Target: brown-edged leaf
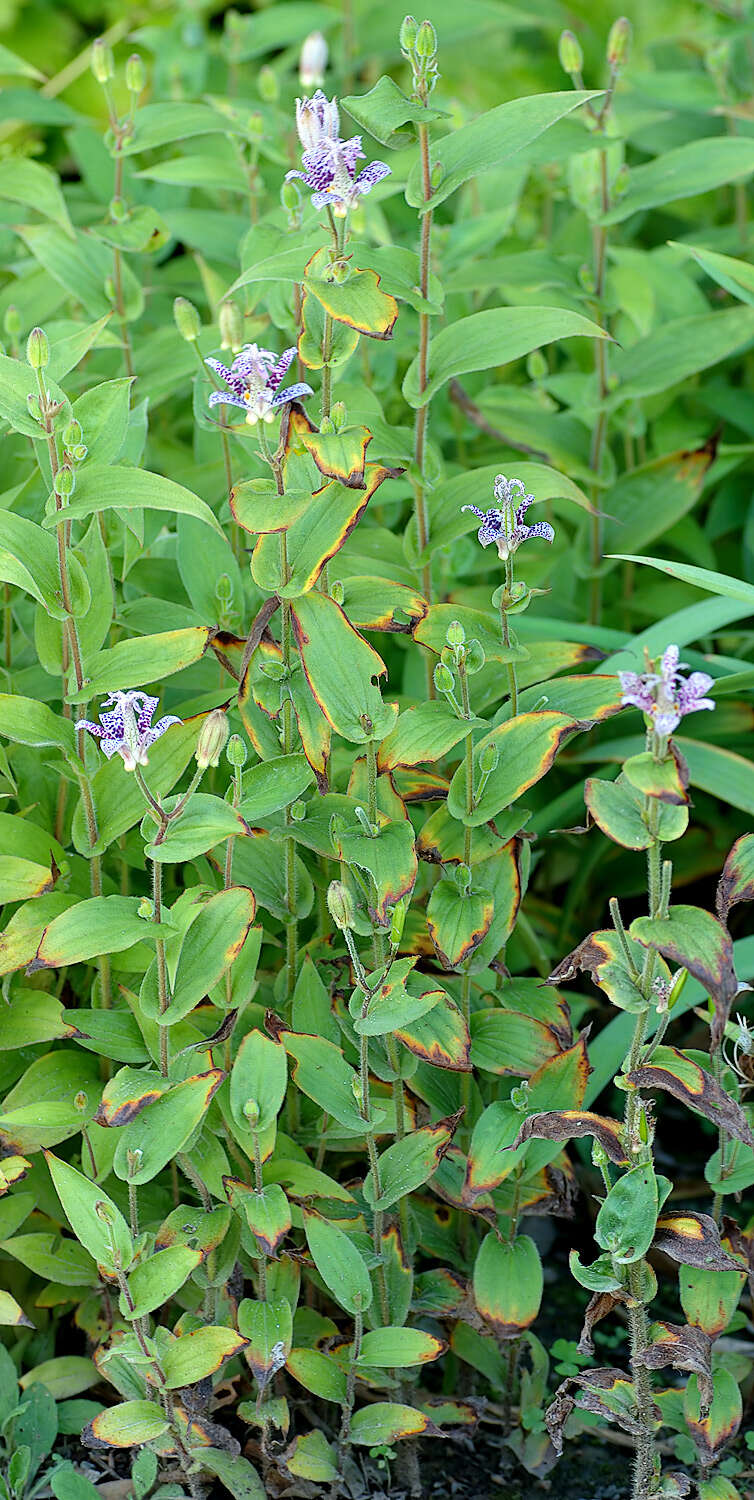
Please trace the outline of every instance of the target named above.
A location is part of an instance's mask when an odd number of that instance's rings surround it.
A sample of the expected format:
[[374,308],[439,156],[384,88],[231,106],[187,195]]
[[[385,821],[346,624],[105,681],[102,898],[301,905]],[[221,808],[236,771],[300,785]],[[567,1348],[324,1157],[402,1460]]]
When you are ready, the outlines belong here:
[[598,1141],[612,1161],[623,1166],[627,1160],[622,1141],[621,1129],[617,1122],[589,1111],[571,1110],[541,1112],[528,1117],[522,1123],[514,1147],[532,1138],[560,1141],[589,1136]]
[[713,1218],[705,1214],[690,1211],[662,1213],[658,1219],[653,1243],[655,1249],[662,1251],[678,1263],[714,1270],[741,1270],[740,1262],[725,1251],[721,1243],[719,1230]]
[[626,1075],[626,1081],[637,1088],[660,1088],[673,1095],[688,1106],[722,1128],[729,1135],[754,1148],[754,1137],[745,1114],[740,1106],[707,1071],[676,1048],[661,1045],[653,1053],[650,1064],[638,1067]]
[[696,1374],[702,1402],[702,1416],[707,1417],[713,1394],[712,1374],[710,1364],[712,1341],[700,1328],[686,1325],[677,1325],[660,1320],[650,1327],[650,1341],[646,1348],[634,1354],[633,1360],[649,1370],[670,1367]]
[[726,921],[730,910],[735,904],[754,900],[754,834],[743,834],[734,844],[726,859],[717,889],[716,910],[721,921]]
[[711,1039],[713,1050],[721,1045],[732,1002],[738,989],[734,967],[732,942],[726,928],[711,914],[695,906],[679,905],[670,907],[667,918],[638,917],[631,923],[630,936],[644,946],[653,948],[673,963],[686,968],[703,986],[714,1002],[714,1014],[711,1026]]

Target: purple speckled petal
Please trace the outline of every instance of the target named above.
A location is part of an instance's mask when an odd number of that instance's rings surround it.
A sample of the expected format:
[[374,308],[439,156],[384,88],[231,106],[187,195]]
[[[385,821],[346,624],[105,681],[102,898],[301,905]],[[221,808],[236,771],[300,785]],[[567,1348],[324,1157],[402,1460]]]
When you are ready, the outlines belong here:
[[661,736],[666,737],[673,733],[673,732],[680,722],[681,717],[680,713],[675,713],[669,710],[654,714],[653,718],[654,730]]
[[481,520],[485,520],[485,512],[477,506],[470,504],[466,504],[461,507],[461,512],[470,511]]
[[693,672],[683,686],[684,695],[694,700],[705,695],[713,685],[715,679],[703,672]]
[[99,725],[87,720],[78,720],[76,727],[85,729],[90,734],[100,739],[104,736],[105,730]]
[[318,209],[329,207],[336,209],[343,203],[343,200],[337,196],[329,189],[313,192],[311,200],[312,206]]
[[533,496],[528,496],[520,503],[515,512],[515,523],[517,527],[521,526],[525,526],[525,518],[528,510],[533,500]]
[[274,408],[278,408],[290,402],[301,400],[313,394],[312,388],[304,382],[300,382],[288,387],[274,396],[270,404]]
[[285,180],[299,179],[305,183],[307,187],[312,188],[314,187],[307,172],[293,169],[287,172],[285,176]]
[[365,154],[362,148],[362,140],[361,136],[356,136],[346,141],[340,142],[340,155],[350,175],[353,177],[357,161],[364,158]]
[[296,354],[296,346],[294,345],[285,350],[270,371],[267,383],[268,388],[272,391],[276,391],[282,380],[289,368]]
[[497,542],[503,531],[503,513],[498,509],[494,508],[486,513],[482,524],[477,533],[479,542],[485,547],[492,542]]
[[159,698],[144,694],[142,698],[142,702],[137,719],[137,724],[140,734],[144,733],[150,727],[153,714],[159,703]]
[[223,404],[235,406],[245,410],[248,404],[242,396],[222,391],[212,391],[208,398],[208,404],[210,408]]
[[101,749],[109,761],[115,754],[120,752],[124,742],[121,737],[117,739],[111,738],[104,738],[101,742]]
[[326,143],[322,143],[313,150],[302,154],[302,163],[306,171],[306,180],[314,191],[322,191],[330,185],[335,175],[335,163],[332,150]]
[[381,161],[373,161],[364,167],[354,182],[354,188],[360,195],[364,195],[371,191],[372,187],[391,173],[391,168]]
[[526,532],[526,540],[535,537],[539,537],[551,543],[554,539],[554,529],[549,523],[543,522],[538,522],[531,526],[525,528]]
[[165,715],[156,724],[146,729],[141,738],[142,745],[147,748],[164,734],[168,728],[175,724],[180,724],[182,721],[174,715]]

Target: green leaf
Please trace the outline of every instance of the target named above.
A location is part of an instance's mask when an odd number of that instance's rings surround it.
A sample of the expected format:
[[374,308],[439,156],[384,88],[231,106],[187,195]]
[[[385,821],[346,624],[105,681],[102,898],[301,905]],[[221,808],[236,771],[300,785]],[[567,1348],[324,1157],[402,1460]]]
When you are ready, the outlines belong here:
[[718,916],[725,921],[730,910],[736,904],[754,900],[754,834],[744,834],[736,840],[726,859],[718,887],[716,902]]
[[19,1383],[23,1391],[33,1386],[43,1386],[57,1400],[73,1397],[97,1384],[100,1378],[97,1368],[92,1360],[83,1356],[66,1355],[53,1358],[33,1367],[25,1372]]
[[390,77],[382,76],[374,86],[363,96],[348,95],[339,100],[341,107],[347,110],[358,126],[367,131],[383,145],[398,147],[410,142],[414,133],[400,128],[408,124],[414,125],[427,124],[447,117],[446,112],[423,104],[415,99],[409,99]]
[[495,1233],[489,1233],[482,1242],[476,1257],[473,1274],[474,1299],[479,1312],[492,1327],[498,1338],[509,1339],[518,1338],[537,1316],[541,1303],[543,1287],[543,1274],[538,1250],[533,1240],[525,1235],[519,1235],[510,1243],[501,1243]]
[[292,622],[307,681],[315,700],[333,729],[351,742],[362,744],[371,738],[380,739],[386,734],[394,716],[393,711],[382,703],[380,692],[375,680],[387,672],[383,661],[368,643],[353,629],[342,610],[333,599],[324,594],[312,592],[294,601],[291,608]]
[[614,402],[619,403],[663,392],[705,369],[747,348],[754,340],[754,308],[737,308],[669,320],[629,347],[616,351],[612,364],[618,381]]
[[413,705],[402,712],[393,728],[380,745],[378,753],[379,770],[386,771],[394,769],[398,766],[412,766],[439,760],[458,744],[472,729],[484,727],[484,720],[474,717],[469,720],[460,720],[446,700],[435,700]]
[[358,1310],[364,1313],[370,1306],[372,1299],[372,1288],[367,1267],[353,1240],[334,1224],[316,1214],[304,1210],[303,1219],[308,1246],[318,1272],[333,1297],[344,1309],[352,1314]]
[[741,301],[754,307],[754,270],[749,262],[710,250],[702,246],[669,241],[670,245],[684,255],[690,255],[715,282]]
[[159,1437],[168,1430],[169,1422],[160,1406],[155,1402],[144,1400],[134,1400],[121,1403],[104,1411],[90,1423],[87,1432],[100,1443],[115,1447],[136,1447]]
[[0,694],[0,735],[17,743],[36,747],[53,746],[61,749],[68,755],[73,756],[76,752],[75,732],[71,721],[55,714],[46,705],[34,699],[8,694]]
[[[435,208],[463,183],[487,171],[497,169],[563,117],[590,100],[599,97],[599,91],[568,91],[536,95],[508,101],[488,111],[437,142],[431,149],[431,170],[438,161],[442,168],[442,175],[429,200],[429,207]],[[410,169],[405,198],[411,207],[423,209],[424,199],[420,166],[418,162]]]
[[375,271],[350,267],[347,281],[339,283],[329,280],[330,252],[323,248],[316,252],[307,266],[303,285],[306,293],[311,293],[336,322],[343,323],[357,332],[380,339],[390,338],[398,315],[398,307],[395,299],[380,289],[380,278]]
[[257,1190],[240,1181],[224,1178],[228,1198],[234,1206],[241,1209],[263,1255],[277,1257],[279,1247],[291,1227],[292,1219],[289,1202],[281,1186],[273,1182]]
[[726,928],[708,912],[694,906],[678,905],[670,908],[667,917],[659,918],[644,917],[636,918],[629,929],[630,936],[645,947],[654,948],[672,963],[685,967],[704,987],[715,1002],[715,1015],[712,1025],[713,1044],[720,1045],[730,1004],[737,992],[737,982],[733,960],[732,943]]
[[[145,851],[149,858],[161,863],[177,863],[191,860],[225,842],[228,838],[251,834],[251,829],[239,812],[223,799],[206,793],[194,792],[186,809],[175,822],[169,824],[165,839],[158,843],[155,839],[156,829],[151,815],[146,816],[144,826],[146,837]],[[177,803],[177,798],[167,800],[167,809],[171,811],[171,802]]]
[[545,710],[520,714],[504,722],[481,740],[475,748],[476,773],[475,784],[480,782],[479,758],[487,746],[494,746],[498,752],[498,761],[472,813],[466,813],[466,768],[462,764],[452,778],[448,798],[448,810],[468,826],[475,827],[487,822],[546,774],[564,742],[575,733],[590,726],[566,714]]
[[286,1353],[290,1351],[292,1339],[292,1315],[290,1303],[284,1299],[262,1302],[244,1298],[238,1308],[238,1329],[247,1341],[244,1357],[251,1367],[260,1389],[264,1388],[279,1366],[280,1343]]
[[138,913],[140,904],[138,898],[115,896],[97,896],[82,901],[53,919],[45,928],[32,968],[54,968],[86,961],[103,953],[120,952],[139,942],[152,940],[154,924],[149,924]]
[[391,1443],[403,1438],[415,1437],[425,1433],[436,1435],[438,1431],[431,1419],[423,1412],[409,1406],[397,1403],[375,1402],[357,1411],[352,1418],[349,1433],[350,1442],[359,1445],[373,1447]]
[[149,685],[182,670],[201,658],[207,646],[210,634],[209,627],[200,626],[168,631],[154,635],[124,639],[111,648],[95,653],[87,664],[87,684],[77,691],[73,677],[68,697],[70,702],[89,702],[92,698],[112,692],[114,682],[122,692],[131,687]]
[[286,1050],[295,1060],[292,1075],[296,1087],[317,1103],[324,1112],[331,1115],[349,1130],[364,1134],[365,1122],[356,1108],[354,1087],[358,1085],[358,1076],[346,1062],[339,1047],[322,1037],[283,1031],[279,1034]]
[[402,389],[405,398],[415,409],[424,406],[445,382],[456,376],[473,371],[486,370],[508,364],[552,342],[576,336],[607,338],[605,331],[580,314],[561,307],[496,307],[475,313],[442,330],[432,341],[428,367],[428,380],[422,392],[419,387],[419,356],[414,358],[404,378]]
[[679,1271],[679,1292],[684,1314],[691,1325],[701,1328],[710,1338],[715,1339],[725,1331],[737,1307],[746,1276],[744,1268],[739,1272],[710,1270],[689,1266],[680,1266]]
[[131,1270],[128,1279],[129,1290],[133,1308],[129,1307],[121,1293],[120,1301],[121,1315],[129,1320],[145,1316],[161,1307],[180,1290],[191,1274],[203,1261],[202,1251],[181,1245],[176,1245],[162,1249],[142,1260]]
[[167,1389],[173,1390],[194,1384],[211,1376],[228,1360],[244,1348],[246,1340],[233,1329],[217,1326],[207,1326],[173,1339],[162,1351],[161,1358]]
[[346,863],[367,871],[372,877],[374,889],[370,890],[369,907],[380,927],[388,925],[390,919],[389,908],[411,893],[417,877],[418,864],[415,849],[413,827],[407,819],[385,823],[373,838],[360,827],[355,831],[347,831],[338,835],[337,841],[341,859]]
[[66,232],[70,231],[71,225],[63,194],[57,176],[45,166],[27,157],[6,158],[0,182],[0,199],[32,208],[45,217],[54,221]]
[[32,861],[11,855],[0,855],[0,902],[4,903],[34,898],[52,890],[54,882],[53,875],[49,866],[38,865]]
[[366,1333],[362,1341],[358,1363],[379,1368],[406,1368],[427,1363],[436,1359],[444,1352],[445,1346],[440,1339],[419,1329],[404,1327],[381,1327]]
[[683,1411],[687,1426],[695,1442],[704,1471],[714,1462],[722,1449],[735,1437],[741,1422],[743,1410],[741,1391],[733,1373],[721,1365],[716,1368],[714,1374],[713,1399],[708,1410],[704,1408],[697,1375],[691,1373],[684,1392]]
[[258,1133],[268,1129],[276,1119],[285,1097],[287,1082],[287,1060],[284,1046],[259,1030],[255,1029],[243,1037],[232,1067],[230,1078],[230,1106],[232,1115],[242,1129],[250,1128],[250,1120],[245,1110],[251,1100],[257,1107],[258,1117],[253,1127]]
[[235,1455],[216,1448],[202,1446],[197,1450],[196,1457],[202,1467],[215,1474],[234,1500],[265,1500],[266,1491],[256,1471],[248,1460],[241,1455]]
[[231,118],[202,103],[181,102],[144,104],[137,112],[132,130],[125,138],[121,147],[121,155],[128,156],[172,143],[213,133],[236,133],[240,128]]
[[744,137],[718,135],[710,138],[697,139],[664,153],[646,164],[631,168],[627,190],[601,222],[608,225],[621,222],[637,212],[668,204],[679,199],[693,197],[720,187],[725,183],[746,180],[754,171],[754,142]]
[[489,891],[472,889],[467,893],[462,892],[455,879],[440,879],[433,888],[427,908],[427,926],[432,943],[444,968],[455,969],[479,946],[489,930],[494,914],[494,899]]
[[117,1265],[124,1270],[128,1269],[133,1258],[134,1248],[130,1230],[120,1211],[100,1186],[65,1162],[45,1151],[45,1156],[52,1180],[67,1219],[77,1239],[89,1252],[95,1260],[113,1272]]
[[658,1209],[658,1184],[651,1165],[642,1165],[632,1169],[619,1178],[601,1204],[594,1230],[596,1240],[602,1249],[608,1251],[619,1264],[631,1264],[641,1260],[649,1248],[655,1233]]
[[636,850],[648,849],[653,841],[644,816],[643,799],[620,778],[615,783],[594,778],[589,778],[584,785],[584,798],[589,814],[605,835],[624,848]]
[[423,1127],[396,1141],[378,1158],[380,1194],[377,1194],[374,1172],[370,1169],[364,1181],[363,1190],[365,1198],[372,1208],[387,1209],[427,1181],[435,1172],[452,1139],[457,1122],[456,1116],[431,1126]]
[[225,972],[239,957],[255,915],[255,900],[252,892],[245,887],[235,886],[213,895],[203,904],[184,937],[172,986],[172,998],[162,1018],[162,1024],[171,1025],[187,1016],[219,982]]
[[[193,516],[222,535],[220,526],[207,504],[183,486],[168,478],[128,464],[109,465],[102,463],[87,464],[79,471],[74,495],[66,508],[66,517],[71,520],[108,510],[130,511],[142,509]],[[46,517],[44,524],[48,529],[55,526],[55,515]]]
[[331,1355],[317,1349],[295,1348],[290,1351],[286,1365],[287,1370],[303,1387],[322,1399],[343,1405],[346,1401],[347,1381],[346,1373]]
[[689,564],[651,557],[626,554],[612,554],[616,559],[650,566],[674,578],[709,592],[738,600],[754,607],[754,585],[724,574]]
[[706,445],[689,452],[671,453],[642,465],[621,476],[606,492],[604,503],[607,513],[603,521],[604,552],[610,554],[614,545],[628,546],[634,551],[647,545],[666,532],[691,510],[702,491],[705,478],[714,459],[713,445]]
[[254,550],[252,561],[252,575],[258,586],[268,592],[277,592],[281,598],[294,598],[307,592],[313,587],[325,563],[337,554],[361,518],[372,496],[384,479],[391,477],[394,471],[370,463],[366,468],[364,489],[352,489],[333,479],[310,497],[305,513],[294,519],[287,532],[288,582],[283,581],[279,542],[276,535],[262,535]]
[[300,798],[315,778],[304,756],[300,754],[292,754],[261,762],[243,773],[241,802],[238,810],[250,824],[267,817]]
[[[113,1164],[116,1175],[123,1181],[130,1181],[137,1186],[150,1181],[185,1145],[204,1117],[211,1101],[224,1076],[220,1070],[214,1069],[186,1079],[171,1088],[141,1111],[119,1134]],[[133,1153],[141,1153],[135,1171],[133,1165]]]

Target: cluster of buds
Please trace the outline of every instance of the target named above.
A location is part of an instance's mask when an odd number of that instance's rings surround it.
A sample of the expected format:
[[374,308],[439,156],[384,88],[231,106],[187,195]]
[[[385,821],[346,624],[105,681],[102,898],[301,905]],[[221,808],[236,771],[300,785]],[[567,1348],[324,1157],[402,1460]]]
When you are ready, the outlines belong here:
[[477,673],[485,665],[485,652],[479,640],[475,638],[467,641],[464,626],[458,621],[451,621],[446,632],[446,640],[441,652],[440,659],[434,670],[434,682],[436,690],[445,696],[459,717],[467,717],[455,694],[456,673],[463,678]]
[[[606,61],[614,78],[628,61],[632,30],[629,20],[623,16],[616,19],[609,32],[606,50]],[[572,79],[576,87],[582,88],[583,53],[580,43],[572,31],[564,30],[560,36],[558,50],[561,67]]]
[[426,19],[419,24],[412,15],[407,15],[402,22],[399,37],[402,54],[412,68],[415,96],[425,103],[431,94],[440,76],[437,67],[437,37],[434,27],[430,21]]

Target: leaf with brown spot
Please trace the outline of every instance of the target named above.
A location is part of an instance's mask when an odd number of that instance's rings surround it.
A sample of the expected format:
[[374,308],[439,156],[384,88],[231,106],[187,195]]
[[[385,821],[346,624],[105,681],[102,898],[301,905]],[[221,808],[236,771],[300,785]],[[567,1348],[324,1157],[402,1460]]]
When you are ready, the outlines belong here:
[[671,805],[687,805],[688,799],[689,769],[683,756],[671,740],[669,754],[660,761],[649,751],[630,757],[624,762],[622,774],[631,785],[642,794]]
[[270,1182],[258,1190],[237,1179],[225,1176],[223,1182],[229,1201],[243,1212],[249,1227],[265,1254],[274,1259],[278,1259],[278,1249],[292,1225],[291,1209],[286,1196],[279,1184]]
[[347,487],[357,489],[363,488],[365,483],[364,474],[366,450],[372,439],[372,434],[365,426],[346,426],[336,431],[328,432],[300,430],[300,439],[321,474],[338,481]]
[[625,1076],[627,1082],[637,1088],[661,1088],[724,1130],[727,1134],[754,1148],[754,1137],[745,1114],[740,1106],[704,1068],[675,1048],[660,1045],[653,1053],[650,1064],[638,1067]]
[[543,1272],[538,1250],[533,1240],[525,1234],[519,1234],[510,1243],[502,1243],[494,1231],[485,1237],[477,1253],[473,1274],[474,1299],[478,1310],[500,1339],[518,1338],[537,1316],[540,1308],[543,1288]]
[[390,920],[390,908],[413,890],[418,870],[413,827],[407,819],[385,823],[373,838],[358,824],[355,829],[338,834],[339,857],[346,863],[367,871],[374,881],[374,891],[370,894],[369,911],[379,926],[387,926]]
[[425,771],[406,768],[397,768],[394,772],[388,773],[391,781],[402,801],[406,804],[428,801],[439,801],[445,804],[449,783],[447,778]]
[[381,770],[391,770],[398,766],[411,766],[439,760],[464,739],[471,729],[486,727],[483,719],[460,720],[446,700],[434,700],[412,706],[401,713],[396,723],[378,749],[378,765]]
[[[563,1429],[573,1410],[577,1408],[591,1412],[610,1422],[614,1422],[625,1431],[636,1437],[643,1429],[636,1405],[634,1385],[622,1370],[607,1367],[587,1370],[562,1382],[555,1394],[555,1398],[545,1413],[545,1420],[555,1452],[559,1455],[563,1452]],[[654,1420],[659,1421],[661,1416],[659,1409],[653,1405],[652,1414]]]
[[286,530],[303,515],[311,504],[311,492],[301,489],[288,489],[284,495],[279,495],[272,479],[254,479],[236,485],[230,492],[230,508],[235,521],[246,531],[254,535],[275,534]]
[[732,1373],[722,1365],[715,1369],[711,1405],[706,1409],[706,1394],[697,1375],[691,1374],[684,1393],[683,1411],[687,1427],[695,1443],[703,1469],[707,1469],[716,1462],[725,1446],[735,1437],[740,1427],[743,1411],[741,1391]]
[[344,607],[349,618],[357,629],[387,632],[410,633],[417,622],[427,613],[428,604],[418,589],[386,578],[354,575],[343,580],[344,594]]
[[721,1045],[731,1005],[738,989],[733,960],[732,942],[726,928],[711,914],[695,906],[679,905],[670,907],[668,916],[663,918],[641,917],[635,919],[630,928],[630,936],[645,947],[653,948],[673,963],[686,968],[703,986],[714,1002],[714,1014],[711,1026],[711,1041],[713,1051]]
[[621,1137],[621,1128],[615,1121],[589,1111],[571,1110],[541,1112],[530,1116],[522,1122],[514,1147],[530,1139],[545,1139],[561,1141],[590,1136],[597,1140],[612,1161],[619,1165],[626,1165],[627,1159]]
[[495,904],[491,892],[479,888],[463,892],[454,879],[441,879],[433,888],[427,908],[427,927],[434,948],[443,967],[449,970],[459,967],[482,941],[489,930],[494,916]]
[[97,1124],[108,1127],[119,1127],[127,1124],[165,1092],[169,1086],[168,1081],[154,1070],[123,1067],[105,1084],[101,1100],[94,1119]]
[[471,1039],[471,1060],[474,1066],[495,1074],[529,1077],[540,1069],[547,1060],[558,1056],[564,1050],[562,1029],[548,1020],[534,1015],[522,1014],[515,1009],[496,1008],[488,1010],[478,1010],[472,1014],[470,1023]]
[[627,1294],[622,1290],[615,1291],[602,1291],[594,1292],[585,1310],[583,1324],[578,1344],[578,1353],[591,1358],[594,1354],[594,1344],[592,1336],[592,1331],[595,1325],[610,1315],[615,1307],[625,1303],[629,1300]]
[[[527,1105],[534,1113],[544,1103],[551,1109],[579,1109],[583,1102],[589,1077],[592,1070],[588,1060],[587,1043],[591,1027],[586,1026],[576,1042],[546,1061],[530,1076]],[[557,1038],[562,1042],[569,1039],[561,1033]]]
[[481,774],[479,767],[480,758],[490,746],[498,752],[497,766],[488,777],[483,791],[476,801],[473,813],[466,812],[466,772],[463,763],[452,778],[448,799],[448,810],[467,826],[475,827],[490,820],[512,803],[547,773],[564,744],[576,734],[592,727],[592,723],[574,719],[569,715],[546,710],[523,713],[503,722],[480,740],[474,750],[477,775]]
[[470,1037],[466,1022],[460,1010],[445,992],[441,991],[437,1002],[428,1013],[402,1026],[395,1028],[393,1032],[394,1037],[416,1056],[435,1067],[462,1072],[471,1072],[470,1053]]
[[661,1214],[658,1219],[653,1243],[656,1250],[660,1250],[679,1263],[712,1270],[741,1270],[740,1263],[723,1249],[718,1228],[714,1220],[708,1215],[690,1211]]
[[[592,933],[558,964],[548,977],[547,984],[554,985],[571,982],[579,971],[589,973],[595,985],[619,1008],[636,1014],[646,1009],[647,1003],[639,984],[640,967],[642,960],[641,951],[637,944],[632,945],[635,956],[635,973],[631,973],[627,965],[616,933],[610,929],[602,929]],[[667,970],[663,968],[662,977],[669,977]]]
[[155,1401],[141,1400],[131,1400],[122,1402],[101,1412],[82,1432],[82,1443],[89,1447],[135,1447],[159,1437],[168,1430],[170,1424],[161,1407]]
[[732,907],[741,902],[754,901],[754,834],[745,834],[736,840],[726,859],[717,889],[716,908],[720,920],[725,922]]
[[0,1159],[0,1197],[6,1195],[14,1185],[23,1180],[32,1168],[32,1164],[22,1156],[13,1154]]
[[329,279],[330,253],[323,247],[312,256],[305,270],[304,288],[312,293],[334,320],[368,336],[383,339],[390,339],[398,314],[398,305],[394,297],[380,290],[380,276],[373,271],[350,266],[347,280],[340,284]]
[[166,1389],[171,1390],[193,1385],[213,1374],[229,1359],[246,1347],[247,1340],[233,1329],[219,1326],[204,1326],[192,1332],[173,1337],[161,1352],[161,1362],[164,1370]]
[[634,1362],[650,1370],[671,1367],[696,1374],[702,1403],[701,1417],[707,1417],[713,1394],[712,1372],[710,1364],[712,1344],[710,1337],[699,1328],[685,1325],[677,1325],[663,1321],[653,1323],[650,1329],[650,1342],[646,1348],[634,1354]]
[[386,666],[375,650],[354,630],[343,611],[331,597],[317,592],[310,592],[293,602],[291,609],[292,624],[305,675],[313,696],[333,729],[351,742],[362,744],[373,738],[384,738],[397,714],[397,707],[383,704],[376,680],[387,672]]

